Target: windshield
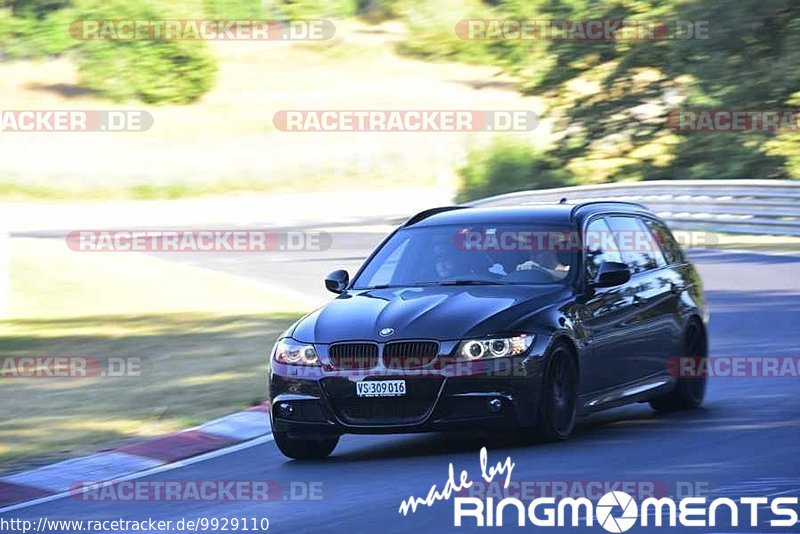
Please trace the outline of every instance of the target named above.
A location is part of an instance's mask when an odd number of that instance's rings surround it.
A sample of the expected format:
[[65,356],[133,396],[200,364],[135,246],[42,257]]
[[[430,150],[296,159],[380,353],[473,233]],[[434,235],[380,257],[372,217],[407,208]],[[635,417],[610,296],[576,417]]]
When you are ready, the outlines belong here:
[[569,240],[574,234],[569,227],[561,226],[546,227],[518,224],[517,225],[443,226],[401,229],[393,235],[364,267],[353,283],[354,289],[440,285],[547,284],[565,284],[575,260],[577,248]]

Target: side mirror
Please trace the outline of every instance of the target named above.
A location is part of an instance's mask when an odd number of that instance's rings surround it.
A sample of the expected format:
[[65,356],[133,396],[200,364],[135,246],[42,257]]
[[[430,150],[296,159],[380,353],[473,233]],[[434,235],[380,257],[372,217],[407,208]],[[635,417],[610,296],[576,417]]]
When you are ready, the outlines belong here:
[[343,292],[347,287],[349,283],[349,273],[345,270],[336,270],[328,275],[325,280],[325,285],[326,289],[334,293],[339,294]]
[[599,268],[598,273],[593,284],[596,287],[604,288],[605,287],[614,287],[624,284],[630,280],[631,274],[630,270],[625,263],[606,261],[601,264]]

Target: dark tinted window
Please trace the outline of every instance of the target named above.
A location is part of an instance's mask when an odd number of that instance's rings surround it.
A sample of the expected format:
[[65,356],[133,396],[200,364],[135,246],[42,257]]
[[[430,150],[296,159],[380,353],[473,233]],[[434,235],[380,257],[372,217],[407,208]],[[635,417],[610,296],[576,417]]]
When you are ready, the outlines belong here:
[[666,265],[666,260],[656,240],[640,219],[626,216],[613,216],[608,218],[608,222],[625,263],[629,265],[634,274]]
[[569,226],[533,226],[521,224],[489,225],[412,227],[401,229],[391,237],[365,266],[353,285],[356,290],[383,286],[406,287],[447,284],[459,282],[513,284],[566,284],[577,250],[568,240],[576,234]]
[[584,245],[586,253],[586,260],[587,272],[589,279],[593,279],[596,275],[600,265],[606,261],[619,262],[623,261],[611,231],[604,219],[598,218],[591,221],[587,227],[584,237]]
[[677,241],[671,232],[663,223],[647,218],[643,218],[644,223],[654,237],[659,243],[668,263],[679,263],[684,261],[683,255],[680,247]]

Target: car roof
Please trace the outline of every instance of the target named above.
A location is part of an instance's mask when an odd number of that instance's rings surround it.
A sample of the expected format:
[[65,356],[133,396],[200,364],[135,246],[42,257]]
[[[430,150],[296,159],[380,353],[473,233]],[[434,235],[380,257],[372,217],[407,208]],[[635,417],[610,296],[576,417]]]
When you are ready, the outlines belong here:
[[430,209],[419,213],[407,221],[404,226],[424,227],[446,225],[537,223],[560,225],[569,225],[593,214],[609,212],[653,215],[650,211],[642,205],[630,202],[608,201],[592,201],[573,204],[563,203],[514,206],[480,207],[455,206]]

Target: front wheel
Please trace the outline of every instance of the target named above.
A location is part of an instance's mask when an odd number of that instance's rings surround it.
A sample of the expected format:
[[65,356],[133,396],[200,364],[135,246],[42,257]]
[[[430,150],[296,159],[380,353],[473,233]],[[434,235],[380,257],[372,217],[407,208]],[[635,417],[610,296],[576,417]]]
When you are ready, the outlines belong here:
[[565,440],[571,436],[575,428],[577,417],[578,383],[578,371],[575,358],[567,346],[563,343],[557,343],[552,349],[548,359],[549,363],[543,385],[536,426],[534,430],[535,438],[544,441],[552,441]]
[[[698,408],[704,400],[706,388],[706,378],[702,373],[701,376],[679,376],[674,390],[650,401],[651,407],[658,411],[674,411]],[[684,343],[686,356],[701,360],[700,369],[706,369],[705,360],[707,359],[705,338],[700,327],[693,323],[687,330]]]
[[287,457],[298,460],[305,460],[322,459],[330,455],[338,443],[339,437],[316,439],[299,439],[289,437],[287,433],[283,432],[274,432],[273,437],[278,449]]

